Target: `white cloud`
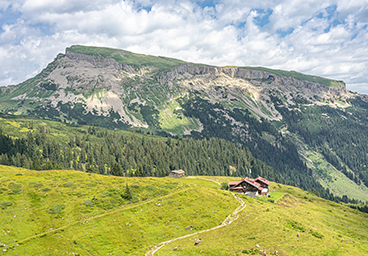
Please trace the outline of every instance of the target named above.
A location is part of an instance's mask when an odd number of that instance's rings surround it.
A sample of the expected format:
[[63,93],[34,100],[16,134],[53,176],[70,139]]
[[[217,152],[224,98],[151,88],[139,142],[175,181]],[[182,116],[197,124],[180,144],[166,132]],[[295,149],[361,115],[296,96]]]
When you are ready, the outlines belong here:
[[[2,21],[0,33],[0,85],[19,83],[34,75],[47,65],[56,55],[70,45],[79,44],[113,47],[129,50],[140,53],[167,56],[195,62],[217,65],[262,66],[298,71],[346,81],[349,89],[368,93],[368,85],[365,78],[368,74],[367,26],[368,22],[368,1],[333,1],[305,0],[253,1],[220,0],[211,5],[203,8],[193,1],[185,0],[159,1],[147,0],[130,1],[110,0],[72,0],[53,1],[49,0],[26,0],[22,1],[0,1],[0,8],[8,15],[21,11],[21,17],[15,22]],[[258,9],[271,9],[272,13],[269,17],[269,24],[263,27],[256,26],[255,18],[261,15],[266,16]],[[339,20],[343,24],[332,24],[334,19]],[[278,31],[287,31],[293,29],[281,36]],[[332,7],[332,11],[327,12],[325,8]]]

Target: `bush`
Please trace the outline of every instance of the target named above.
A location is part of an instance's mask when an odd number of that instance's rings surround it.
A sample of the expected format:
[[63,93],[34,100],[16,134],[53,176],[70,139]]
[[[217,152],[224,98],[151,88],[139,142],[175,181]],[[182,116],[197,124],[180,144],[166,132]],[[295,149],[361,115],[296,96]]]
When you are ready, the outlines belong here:
[[259,254],[259,250],[257,249],[252,248],[250,249],[246,249],[241,252],[245,254],[255,255]]
[[285,227],[298,231],[304,232],[307,230],[304,227],[299,224],[299,223],[288,220],[285,220],[284,225]]
[[65,210],[66,205],[64,204],[56,204],[58,205],[54,205],[51,209],[47,210],[47,213],[54,214],[59,214],[64,208]]
[[226,190],[230,189],[229,188],[229,186],[227,182],[222,182],[221,185],[221,189]]
[[315,231],[311,230],[310,229],[309,233],[314,236],[321,239],[324,237],[323,235]]
[[94,205],[92,200],[90,199],[86,199],[88,200],[85,200],[83,204],[87,206],[93,206]]
[[8,207],[13,205],[13,202],[9,201],[10,202],[2,202],[0,205],[0,206],[2,209],[6,209]]

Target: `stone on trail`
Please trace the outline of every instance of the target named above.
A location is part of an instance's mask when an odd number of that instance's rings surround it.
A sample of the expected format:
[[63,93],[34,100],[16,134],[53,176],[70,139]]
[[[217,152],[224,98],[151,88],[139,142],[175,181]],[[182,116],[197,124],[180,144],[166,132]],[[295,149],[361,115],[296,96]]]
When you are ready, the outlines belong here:
[[194,245],[196,246],[200,244],[201,242],[202,244],[202,241],[198,239],[195,239],[195,244]]

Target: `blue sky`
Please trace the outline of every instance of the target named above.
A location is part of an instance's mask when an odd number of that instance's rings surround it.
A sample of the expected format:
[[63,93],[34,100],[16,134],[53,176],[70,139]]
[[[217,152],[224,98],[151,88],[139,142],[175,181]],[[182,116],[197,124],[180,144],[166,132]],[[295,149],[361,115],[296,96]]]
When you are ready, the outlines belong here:
[[315,0],[271,1],[239,0],[217,1],[201,0],[196,1],[182,0],[173,1],[131,0],[127,1],[115,0],[51,0],[0,0],[0,86],[20,83],[38,73],[60,52],[64,52],[66,47],[77,44],[112,47],[128,50],[139,53],[166,56],[193,62],[216,65],[259,66],[300,72],[345,81],[349,90],[368,94],[368,0],[349,0],[325,1]]

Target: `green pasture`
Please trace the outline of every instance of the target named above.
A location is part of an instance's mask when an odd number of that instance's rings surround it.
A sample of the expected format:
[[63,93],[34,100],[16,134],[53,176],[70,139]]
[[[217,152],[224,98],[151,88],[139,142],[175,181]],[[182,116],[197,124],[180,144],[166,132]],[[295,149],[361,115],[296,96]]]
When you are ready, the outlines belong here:
[[[349,208],[317,197],[312,193],[293,187],[271,183],[271,197],[278,198],[274,203],[256,198],[242,197],[247,205],[244,211],[240,212],[239,219],[230,225],[211,231],[192,236],[184,239],[178,240],[160,249],[155,255],[260,255],[260,250],[269,255],[368,255],[368,215]],[[199,239],[203,242],[195,246],[195,239]]]
[[[230,192],[221,190],[212,181],[186,178],[182,179],[164,178],[131,178],[107,176],[74,171],[32,171],[14,167],[0,166],[0,242],[6,244],[5,248],[10,255],[62,255],[74,253],[78,255],[104,255],[108,254],[117,255],[142,255],[153,245],[168,239],[206,229],[219,225],[239,204],[233,197]],[[124,198],[127,185],[132,194],[132,199],[128,200]]]

